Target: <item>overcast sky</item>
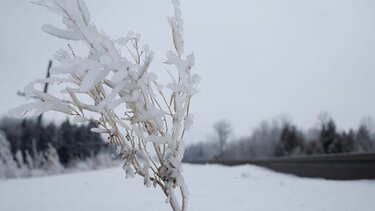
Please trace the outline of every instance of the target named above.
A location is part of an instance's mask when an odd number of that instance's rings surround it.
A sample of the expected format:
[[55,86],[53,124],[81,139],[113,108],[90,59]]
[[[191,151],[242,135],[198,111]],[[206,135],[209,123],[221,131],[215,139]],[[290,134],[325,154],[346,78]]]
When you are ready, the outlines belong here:
[[[271,120],[283,115],[288,115],[292,122],[305,129],[316,125],[318,112],[328,112],[336,121],[339,128],[357,127],[363,117],[370,116],[375,117],[375,1],[367,0],[312,0],[308,1],[294,0],[182,0],[183,17],[185,21],[185,43],[188,51],[194,51],[196,58],[196,64],[194,71],[201,75],[200,94],[193,99],[192,111],[197,118],[188,138],[192,141],[204,140],[208,134],[213,133],[212,124],[221,119],[226,119],[232,123],[236,137],[250,134],[252,129],[263,120]],[[58,24],[59,20],[54,14],[48,13],[42,8],[31,4],[26,0],[0,0],[0,101],[0,113],[4,114],[9,109],[25,102],[23,98],[16,96],[16,92],[24,87],[30,81],[45,75],[47,63],[54,51],[65,46],[66,42],[43,33],[40,29],[43,24],[48,23]],[[173,12],[168,0],[86,0],[87,4],[98,28],[104,30],[111,38],[119,38],[126,35],[129,30],[141,33],[143,42],[148,43],[156,55],[152,69],[163,78],[164,66],[160,64],[165,60],[165,52],[172,47],[169,27],[165,17]],[[48,114],[46,118],[53,119],[56,114]]]

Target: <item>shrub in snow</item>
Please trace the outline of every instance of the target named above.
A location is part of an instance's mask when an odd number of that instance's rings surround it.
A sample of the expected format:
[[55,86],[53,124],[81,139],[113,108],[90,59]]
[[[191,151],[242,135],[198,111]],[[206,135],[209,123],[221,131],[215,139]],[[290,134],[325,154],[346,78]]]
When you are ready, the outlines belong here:
[[19,170],[17,164],[13,158],[13,156],[11,152],[10,145],[4,134],[0,133],[0,178],[9,178],[18,177],[19,173]]
[[17,151],[15,155],[15,158],[17,162],[18,166],[19,173],[18,176],[21,177],[29,177],[31,176],[31,172],[28,167],[28,165],[24,162],[22,153],[21,151]]
[[[199,77],[190,73],[195,61],[193,54],[184,56],[183,27],[179,0],[173,0],[174,15],[168,19],[171,28],[174,51],[167,51],[167,58],[165,64],[173,67],[175,71],[170,73],[171,81],[164,90],[162,85],[158,83],[156,74],[148,70],[153,59],[153,53],[147,45],[141,45],[139,35],[131,32],[125,37],[117,40],[110,39],[107,35],[100,33],[91,21],[89,12],[83,0],[53,0],[45,1],[41,0],[36,3],[43,6],[61,17],[66,29],[61,29],[51,25],[42,26],[43,31],[60,38],[73,41],[80,41],[86,44],[88,48],[88,55],[84,57],[78,56],[69,45],[69,51],[61,49],[56,52],[55,57],[60,62],[59,66],[52,69],[52,78],[35,80],[25,87],[26,96],[39,99],[39,101],[18,107],[9,112],[16,114],[21,114],[33,110],[35,115],[51,110],[57,111],[73,116],[73,120],[77,122],[87,122],[89,115],[94,117],[94,122],[100,126],[91,130],[94,132],[106,134],[110,142],[117,146],[116,155],[121,157],[124,163],[123,167],[127,177],[132,177],[136,174],[144,177],[144,183],[147,187],[154,186],[160,186],[173,210],[187,210],[188,192],[182,174],[181,162],[184,151],[184,134],[191,126],[194,116],[189,112],[191,97],[197,92],[196,86],[199,81]],[[69,99],[61,99],[37,90],[33,87],[39,83],[58,84]],[[181,205],[177,199],[175,193],[177,187],[182,196]],[[121,48],[126,48],[130,52],[127,56],[121,53]],[[88,97],[92,100],[90,102],[82,101]],[[123,111],[118,109],[123,104]]]
[[59,157],[57,152],[55,148],[50,144],[48,144],[48,148],[46,152],[44,153],[45,155],[45,162],[43,166],[43,167],[48,174],[58,174],[63,172],[63,166],[61,165]]

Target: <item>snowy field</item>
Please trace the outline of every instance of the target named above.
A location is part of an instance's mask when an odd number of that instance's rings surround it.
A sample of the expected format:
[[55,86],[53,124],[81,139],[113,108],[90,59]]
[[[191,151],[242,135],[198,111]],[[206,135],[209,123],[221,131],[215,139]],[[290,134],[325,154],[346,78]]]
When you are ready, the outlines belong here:
[[[375,180],[351,181],[331,181],[319,179],[308,179],[275,173],[265,169],[248,165],[236,167],[224,167],[216,165],[185,165],[185,171],[188,184],[190,188],[190,211],[206,211],[211,210],[220,211],[273,210],[277,211],[312,210],[343,211],[347,210],[365,211],[375,210]],[[82,210],[99,211],[106,210],[117,211],[156,211],[169,210],[169,206],[164,203],[164,197],[158,189],[146,189],[139,178],[126,180],[120,167],[110,169],[40,178],[20,179],[0,181],[0,210],[9,211],[41,211],[45,210],[78,211]]]

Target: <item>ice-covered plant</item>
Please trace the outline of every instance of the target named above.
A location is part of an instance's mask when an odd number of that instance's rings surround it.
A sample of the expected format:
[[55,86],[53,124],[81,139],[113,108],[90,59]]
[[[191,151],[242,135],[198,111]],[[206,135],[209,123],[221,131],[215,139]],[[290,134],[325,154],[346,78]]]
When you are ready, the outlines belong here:
[[[111,40],[105,33],[100,33],[91,20],[89,12],[83,0],[43,0],[35,2],[60,16],[66,29],[61,29],[51,25],[44,25],[41,30],[56,37],[67,40],[84,42],[88,48],[88,55],[84,57],[78,56],[69,44],[66,50],[61,49],[56,52],[55,57],[61,64],[51,69],[52,77],[45,79],[38,79],[26,86],[24,91],[26,95],[39,101],[15,108],[10,113],[22,115],[26,112],[33,111],[35,115],[51,110],[73,116],[73,121],[80,122],[94,121],[99,127],[91,129],[93,132],[102,133],[108,135],[108,140],[116,146],[116,155],[122,158],[126,177],[143,176],[146,187],[155,186],[160,186],[173,210],[186,210],[189,195],[182,173],[181,161],[184,153],[184,134],[191,126],[194,117],[190,112],[190,102],[193,95],[197,93],[196,86],[199,81],[199,77],[191,72],[194,62],[193,54],[184,56],[183,25],[179,0],[172,0],[174,15],[169,18],[174,49],[167,52],[167,58],[164,64],[172,66],[174,71],[169,72],[172,81],[165,88],[158,83],[156,74],[148,70],[153,59],[153,53],[147,45],[141,45],[139,35],[129,32],[126,37],[116,40]],[[47,83],[61,87],[66,97],[62,99],[40,91],[34,87],[39,83]],[[182,195],[181,203],[177,198],[176,189]]]

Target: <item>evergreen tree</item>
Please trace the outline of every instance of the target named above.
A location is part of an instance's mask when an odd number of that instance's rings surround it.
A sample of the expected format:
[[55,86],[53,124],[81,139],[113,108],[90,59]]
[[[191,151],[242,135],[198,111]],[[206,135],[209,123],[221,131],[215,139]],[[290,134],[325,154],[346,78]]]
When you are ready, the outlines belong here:
[[311,140],[307,142],[305,147],[304,152],[305,155],[309,155],[324,154],[324,150],[322,145],[320,141],[315,140]]
[[301,133],[297,131],[296,127],[286,124],[283,129],[278,143],[276,146],[274,153],[275,156],[288,156],[300,154],[302,153],[304,146],[304,142],[303,137]]
[[74,135],[72,130],[72,126],[69,121],[68,119],[62,123],[57,131],[57,140],[56,146],[57,150],[61,163],[65,165],[66,164],[71,160],[73,159],[73,154],[71,149],[74,145]]
[[353,152],[355,148],[354,144],[355,140],[355,134],[353,130],[349,130],[349,132],[348,133],[344,132],[342,132],[342,134],[338,136],[339,142],[341,146],[341,152],[345,153],[352,152]]
[[355,139],[356,147],[356,151],[363,152],[369,151],[373,148],[373,144],[371,140],[370,133],[369,129],[364,125],[361,125],[358,129]]
[[319,140],[322,145],[324,152],[325,153],[329,154],[330,153],[336,153],[341,151],[339,143],[337,139],[336,130],[336,126],[333,120],[331,118],[327,123],[323,123],[322,126],[320,133],[320,140]]
[[[39,128],[35,128],[35,125],[32,120],[29,120],[23,119],[21,123],[21,136],[19,140],[18,141],[18,147],[17,147],[20,151],[20,155],[18,155],[19,158],[17,159],[23,159],[24,162],[26,158],[26,153],[27,151],[32,153],[33,149],[33,143],[37,137],[38,129]],[[34,158],[35,155],[33,154],[30,155]]]

